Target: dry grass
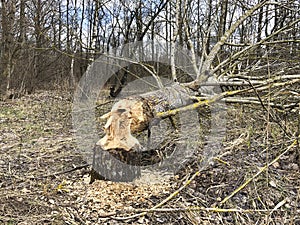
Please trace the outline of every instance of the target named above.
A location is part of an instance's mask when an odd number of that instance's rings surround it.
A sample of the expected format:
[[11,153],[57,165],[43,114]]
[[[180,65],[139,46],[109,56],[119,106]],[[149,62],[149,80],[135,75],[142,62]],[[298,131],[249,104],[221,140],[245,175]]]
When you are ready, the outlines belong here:
[[[300,188],[299,157],[296,150],[300,148],[294,141],[294,135],[297,130],[297,111],[285,113],[272,111],[278,120],[270,121],[268,114],[259,107],[229,105],[226,136],[223,148],[205,168],[199,168],[198,156],[166,183],[158,184],[118,183],[99,181],[89,185],[89,167],[76,168],[85,163],[81,154],[76,151],[70,115],[72,97],[68,93],[54,92],[42,92],[6,102],[0,102],[0,221],[4,224],[300,224]],[[146,211],[142,216],[137,217],[131,216]],[[164,202],[154,210],[149,210]]]

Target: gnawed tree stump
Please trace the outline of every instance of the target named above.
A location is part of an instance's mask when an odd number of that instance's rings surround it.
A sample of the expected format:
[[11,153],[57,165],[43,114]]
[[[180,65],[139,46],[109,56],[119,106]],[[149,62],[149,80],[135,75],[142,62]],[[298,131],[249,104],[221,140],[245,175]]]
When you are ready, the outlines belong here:
[[127,151],[123,149],[117,148],[119,149],[115,149],[103,150],[100,145],[96,145],[93,150],[94,152],[93,164],[93,168],[91,174],[91,182],[97,179],[105,180],[109,180],[117,182],[129,182],[140,176],[141,173],[140,168],[140,156],[137,150]]
[[101,118],[107,120],[104,128],[105,136],[98,141],[94,149],[94,159],[93,166],[95,171],[93,176],[97,179],[96,171],[106,179],[117,181],[131,181],[140,176],[140,167],[142,164],[141,159],[142,151],[146,149],[146,146],[143,146],[134,135],[134,134],[148,129],[149,133],[152,124],[156,124],[161,118],[156,117],[158,113],[178,108],[193,103],[190,97],[192,91],[188,88],[176,83],[169,87],[159,90],[135,96],[128,97],[115,103],[109,113],[103,115]]

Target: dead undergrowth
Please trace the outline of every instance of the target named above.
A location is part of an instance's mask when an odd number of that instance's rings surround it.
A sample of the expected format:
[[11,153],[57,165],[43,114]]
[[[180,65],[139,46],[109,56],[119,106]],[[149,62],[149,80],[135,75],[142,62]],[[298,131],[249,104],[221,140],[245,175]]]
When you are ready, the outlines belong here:
[[[167,182],[157,184],[135,183],[117,183],[106,181],[99,181],[89,184],[89,169],[81,155],[77,150],[72,131],[71,114],[72,96],[67,93],[43,91],[39,93],[0,103],[0,220],[2,224],[300,224],[300,198],[299,147],[295,140],[298,123],[298,110],[288,113],[272,111],[272,118],[260,107],[228,105],[226,135],[223,147],[206,168],[199,168],[199,157],[194,159]],[[154,207],[163,202],[159,207]]]

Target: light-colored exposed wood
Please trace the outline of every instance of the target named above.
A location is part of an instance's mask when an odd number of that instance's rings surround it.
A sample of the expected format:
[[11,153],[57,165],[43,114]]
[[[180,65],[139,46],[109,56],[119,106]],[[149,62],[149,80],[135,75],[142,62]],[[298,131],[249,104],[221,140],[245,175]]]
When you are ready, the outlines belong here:
[[117,148],[123,149],[127,151],[135,147],[139,147],[140,145],[137,139],[130,134],[144,129],[150,118],[147,117],[143,107],[143,101],[135,99],[125,99],[120,101],[115,104],[110,112],[106,114],[101,117],[103,119],[108,119],[104,127],[104,130],[106,134],[103,138],[98,141],[97,145],[99,145],[105,150]]
[[139,142],[132,134],[148,129],[151,125],[151,123],[159,112],[165,112],[191,103],[191,100],[188,88],[175,84],[171,86],[163,89],[137,96],[126,98],[115,103],[110,112],[100,117],[107,120],[107,121],[104,127],[105,136],[96,143],[100,146],[105,150],[114,149],[122,149],[128,151],[141,147]]

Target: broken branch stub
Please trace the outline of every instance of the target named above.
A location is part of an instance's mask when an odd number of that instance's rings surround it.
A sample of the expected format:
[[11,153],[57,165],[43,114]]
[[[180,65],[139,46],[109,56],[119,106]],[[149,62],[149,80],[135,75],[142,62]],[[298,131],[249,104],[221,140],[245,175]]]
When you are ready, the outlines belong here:
[[105,114],[100,118],[104,119],[108,119],[104,127],[105,136],[97,142],[104,150],[115,149],[122,149],[128,151],[141,147],[139,142],[132,134],[148,129],[152,120],[156,118],[157,113],[177,108],[191,103],[190,93],[189,89],[178,84],[174,84],[174,85],[155,91],[136,96],[126,98],[115,103],[109,113]]

